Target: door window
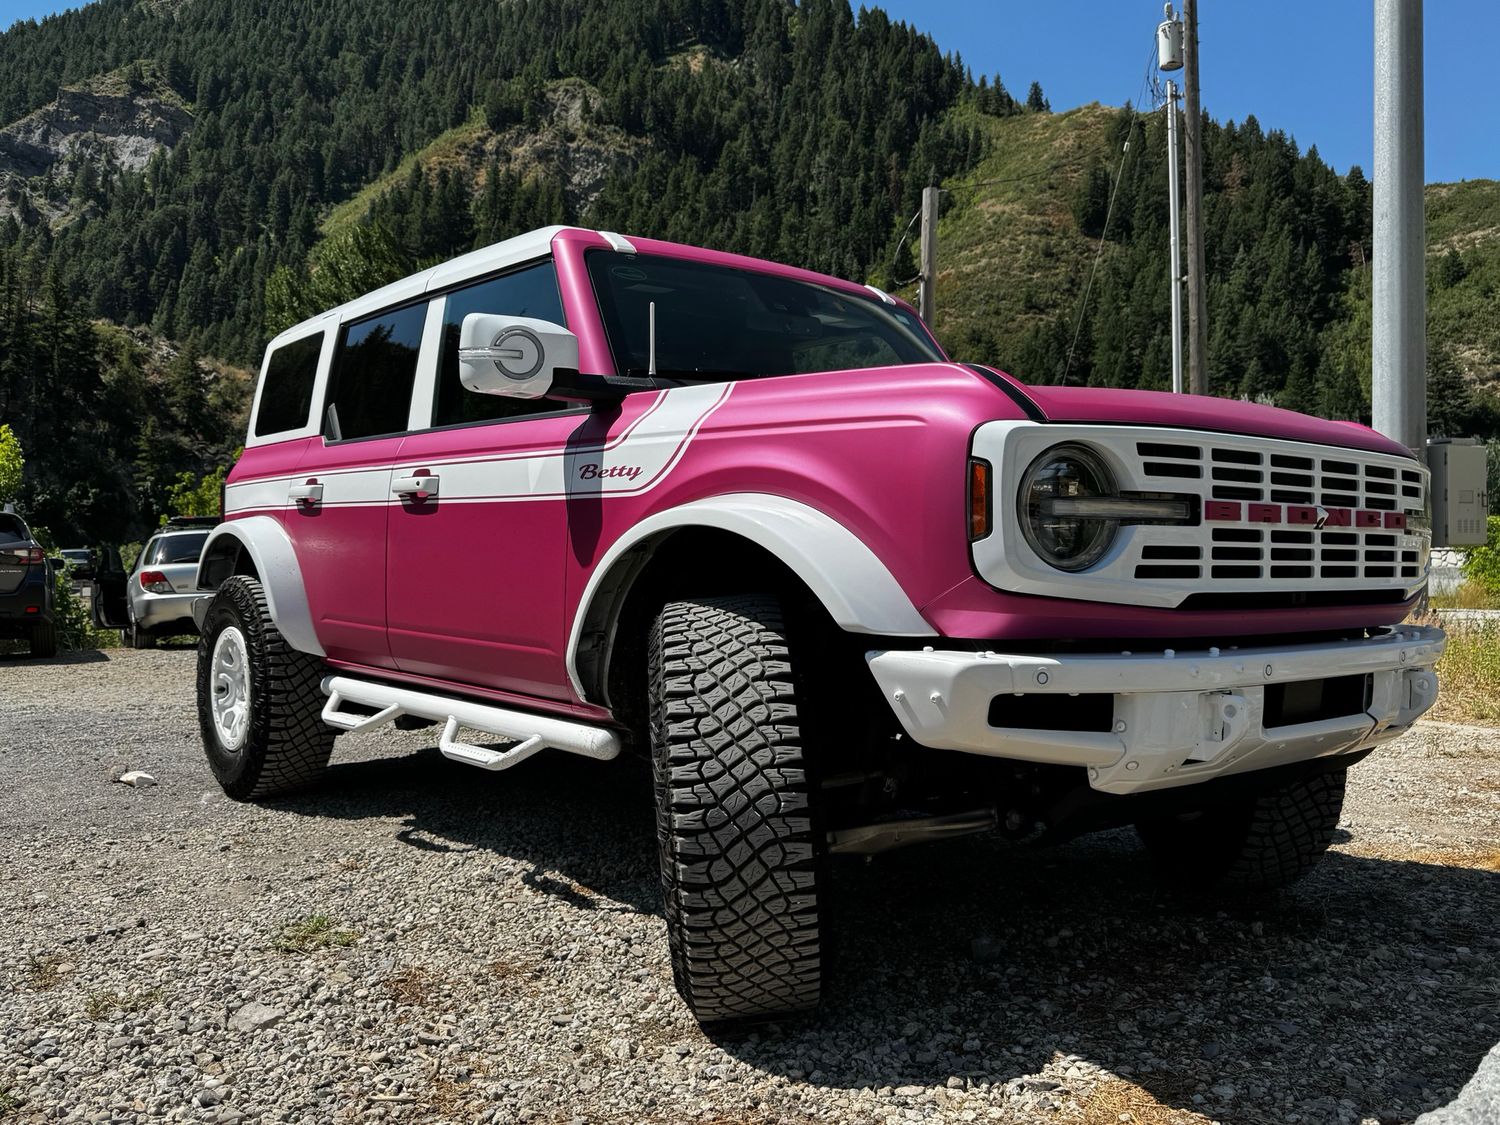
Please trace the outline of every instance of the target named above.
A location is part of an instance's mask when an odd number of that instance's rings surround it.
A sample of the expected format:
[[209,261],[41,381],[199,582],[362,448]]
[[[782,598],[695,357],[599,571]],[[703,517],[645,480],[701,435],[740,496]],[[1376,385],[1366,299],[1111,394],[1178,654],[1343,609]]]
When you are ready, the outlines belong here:
[[344,329],[330,381],[323,432],[332,441],[403,433],[406,429],[426,311],[424,303],[383,313],[351,324]]
[[269,355],[254,432],[257,437],[300,429],[307,425],[320,352],[325,333],[320,332],[280,345]]
[[545,399],[528,400],[474,393],[463,386],[459,378],[458,349],[463,319],[473,312],[527,317],[565,325],[564,315],[554,265],[550,260],[451,292],[445,299],[443,328],[432,423],[436,427],[568,409],[563,403]]

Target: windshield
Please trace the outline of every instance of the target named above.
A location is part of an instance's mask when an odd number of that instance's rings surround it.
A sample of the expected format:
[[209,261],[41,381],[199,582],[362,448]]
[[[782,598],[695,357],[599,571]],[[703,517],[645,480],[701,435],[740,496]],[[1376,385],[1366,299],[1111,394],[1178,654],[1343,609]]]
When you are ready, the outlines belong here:
[[141,566],[155,566],[194,562],[198,561],[204,544],[208,536],[208,532],[181,533],[155,539],[143,554]]
[[905,308],[830,287],[765,273],[655,256],[591,250],[586,260],[619,374],[641,377],[649,368],[651,305],[655,306],[655,372],[663,378],[699,382],[944,361],[917,317]]

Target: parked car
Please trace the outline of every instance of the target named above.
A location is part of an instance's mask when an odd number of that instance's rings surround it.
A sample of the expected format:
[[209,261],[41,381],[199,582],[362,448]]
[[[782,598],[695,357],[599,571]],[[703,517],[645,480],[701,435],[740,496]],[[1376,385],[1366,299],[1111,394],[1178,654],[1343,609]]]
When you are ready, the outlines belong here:
[[912,308],[877,289],[745,257],[619,234],[551,227],[457,258],[314,317],[274,338],[263,361],[244,453],[227,479],[225,512],[200,561],[198,709],[208,765],[232,798],[258,799],[316,781],[338,732],[434,721],[443,756],[494,771],[552,749],[601,760],[636,751],[653,761],[661,880],[675,983],[703,1021],[800,1011],[818,1003],[825,974],[826,857],[986,831],[1029,843],[1132,824],[1166,878],[1192,890],[1259,892],[1288,884],[1317,864],[1338,825],[1347,769],[1432,707],[1443,633],[1403,623],[1428,580],[1427,472],[1408,450],[1368,429],[1243,402],[1135,391],[1025,385],[996,368],[950,362]]
[[159,637],[197,633],[197,627],[192,615],[192,603],[198,595],[195,584],[200,554],[218,518],[174,517],[146,542],[127,578],[116,550],[106,551],[97,584],[100,592],[95,602],[95,621],[103,627],[120,627],[123,643],[138,649],[151,647]]
[[21,517],[11,513],[0,513],[0,639],[24,639],[29,642],[32,656],[49,657],[56,655],[57,641],[54,614],[54,588],[55,560],[50,560]]

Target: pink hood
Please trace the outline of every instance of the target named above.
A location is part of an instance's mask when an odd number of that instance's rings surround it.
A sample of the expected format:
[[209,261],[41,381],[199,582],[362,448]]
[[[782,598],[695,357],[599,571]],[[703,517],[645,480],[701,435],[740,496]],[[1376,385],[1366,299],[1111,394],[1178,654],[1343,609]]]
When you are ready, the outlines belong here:
[[1005,375],[1052,422],[1136,424],[1188,428],[1332,445],[1372,452],[1412,456],[1408,449],[1361,424],[1321,419],[1279,408],[1222,398],[1134,390],[1027,385]]

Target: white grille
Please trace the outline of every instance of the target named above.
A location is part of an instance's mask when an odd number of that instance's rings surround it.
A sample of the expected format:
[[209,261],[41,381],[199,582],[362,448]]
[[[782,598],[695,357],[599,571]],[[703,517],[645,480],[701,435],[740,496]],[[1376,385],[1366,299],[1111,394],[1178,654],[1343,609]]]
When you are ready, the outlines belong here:
[[1346,526],[1321,527],[1274,525],[1250,519],[1251,504],[1270,504],[1282,509],[1304,507],[1398,514],[1416,524],[1424,511],[1423,473],[1417,468],[1403,466],[1400,460],[1310,447],[1305,451],[1273,451],[1233,446],[1154,440],[1135,443],[1143,480],[1150,486],[1173,492],[1190,481],[1203,499],[1238,504],[1246,518],[1238,521],[1204,521],[1211,538],[1201,545],[1144,545],[1134,577],[1149,581],[1191,578],[1293,581],[1371,579],[1383,585],[1399,579],[1407,586],[1421,577],[1426,560],[1405,527]]
[[[973,439],[973,455],[990,461],[997,471],[994,532],[972,545],[978,574],[998,589],[1105,603],[1188,607],[1238,604],[1232,595],[1261,595],[1250,605],[1354,604],[1405,600],[1426,582],[1430,542],[1425,503],[1427,471],[1411,458],[1297,442],[1181,429],[1045,423],[997,422],[980,427]],[[1020,526],[1015,494],[1029,466],[1048,449],[1059,444],[1082,444],[1103,455],[1121,492],[1190,497],[1200,518],[1193,525],[1143,524],[1123,526],[1105,558],[1086,571],[1066,573],[1048,565],[1030,550]]]

